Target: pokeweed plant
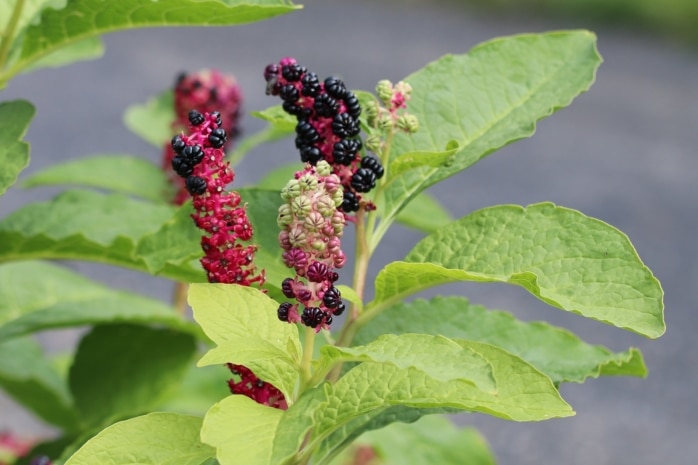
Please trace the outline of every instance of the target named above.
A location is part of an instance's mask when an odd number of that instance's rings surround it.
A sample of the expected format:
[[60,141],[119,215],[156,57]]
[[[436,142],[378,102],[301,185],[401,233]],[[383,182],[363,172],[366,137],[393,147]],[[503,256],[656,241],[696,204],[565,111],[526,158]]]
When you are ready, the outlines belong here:
[[[210,70],[178,76],[173,90],[126,111],[126,125],[164,152],[162,168],[133,155],[102,154],[55,165],[24,180],[24,186],[74,184],[52,200],[25,205],[0,220],[0,386],[13,398],[61,432],[59,437],[33,447],[3,435],[0,460],[78,465],[98,463],[275,464],[494,463],[492,455],[474,430],[458,430],[436,413],[477,412],[515,421],[537,421],[574,415],[560,395],[559,384],[607,375],[645,376],[647,370],[637,348],[615,353],[544,322],[524,323],[508,313],[486,309],[459,296],[408,299],[423,290],[457,280],[516,284],[549,305],[655,339],[664,332],[662,289],[622,231],[582,213],[550,203],[486,207],[454,221],[425,189],[462,171],[504,145],[534,133],[536,121],[565,106],[592,84],[600,61],[593,34],[583,30],[503,37],[477,46],[465,55],[446,55],[394,84],[381,79],[373,92],[351,91],[338,77],[321,78],[288,56],[260,71],[260,88],[281,103],[253,114],[269,123],[267,129],[235,143],[242,95],[233,78]],[[262,19],[295,10],[289,2],[87,0],[31,3],[20,0],[1,4],[0,86],[22,72],[100,55],[99,34],[118,29],[163,25],[233,25]],[[178,287],[171,305],[128,292],[113,290],[43,259],[91,260],[176,280]],[[28,162],[29,145],[22,140],[35,110],[22,100],[0,103],[1,192],[11,187]],[[234,166],[252,147],[287,136],[295,136],[288,162],[253,187],[237,188]],[[369,296],[366,282],[371,259],[397,220],[425,233],[401,261],[383,264]],[[44,329],[91,325],[72,354],[44,355],[33,336]],[[346,229],[355,229],[355,256],[347,258],[342,240]],[[185,312],[186,288],[195,323]]]

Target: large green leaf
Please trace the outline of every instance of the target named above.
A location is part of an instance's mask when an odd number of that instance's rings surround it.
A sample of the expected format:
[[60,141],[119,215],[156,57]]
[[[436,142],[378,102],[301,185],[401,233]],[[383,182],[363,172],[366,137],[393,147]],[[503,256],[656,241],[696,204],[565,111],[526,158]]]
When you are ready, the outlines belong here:
[[63,267],[41,262],[27,261],[0,265],[0,341],[41,330],[102,323],[146,323],[160,324],[175,329],[193,332],[197,332],[197,327],[177,315],[172,308],[156,300],[125,292],[113,290],[88,279]]
[[469,347],[464,347],[445,337],[439,335],[407,334],[398,335],[386,334],[367,344],[350,347],[323,346],[321,350],[322,355],[317,364],[327,371],[337,363],[348,362],[372,362],[389,364],[402,369],[414,369],[437,381],[463,380],[484,391],[495,392],[497,388],[493,377],[492,368],[489,362],[475,350]]
[[166,91],[150,99],[146,102],[142,104],[135,104],[128,107],[123,116],[124,123],[131,131],[161,150],[165,143],[169,142],[174,135],[172,127],[172,123],[175,119],[174,106],[173,101],[174,97],[172,91]]
[[420,241],[402,262],[391,263],[380,272],[376,282],[376,298],[371,305],[398,301],[407,295],[436,285],[460,280],[509,283],[519,285],[550,305],[654,338],[663,334],[665,327],[663,319],[663,293],[659,283],[640,259],[626,235],[604,222],[588,217],[577,211],[557,206],[551,203],[541,203],[524,207],[509,205],[496,206],[477,211],[445,227]]
[[67,45],[86,38],[118,30],[158,26],[218,26],[243,24],[261,20],[293,11],[299,7],[286,0],[228,0],[224,1],[174,0],[163,1],[123,0],[116,2],[92,0],[71,0],[64,9],[46,9],[41,16],[40,24],[32,25],[27,29],[19,61],[13,64],[13,69],[21,70],[33,62]]
[[[416,159],[413,153],[423,153],[425,166],[413,168],[390,180],[385,192],[385,203],[380,207],[383,220],[382,231],[375,236],[380,238],[395,216],[411,199],[425,188],[466,168],[500,147],[534,133],[536,121],[569,104],[575,96],[587,90],[592,83],[601,60],[595,48],[595,35],[586,31],[566,31],[541,34],[530,34],[496,39],[477,46],[467,54],[457,56],[447,55],[405,78],[413,88],[412,98],[408,105],[409,112],[419,117],[420,129],[416,134],[398,134],[392,144],[391,161],[397,163],[401,156]],[[453,158],[449,152],[456,147]]]
[[113,424],[92,438],[71,457],[67,461],[65,465],[201,465],[208,459],[215,456],[215,450],[201,442],[199,435],[202,423],[201,418],[174,413],[153,413]]
[[427,416],[412,424],[396,423],[385,428],[362,435],[357,442],[361,444],[369,444],[384,461],[385,465],[421,465],[428,464],[451,465],[495,465],[495,460],[484,438],[476,430],[468,428],[459,428],[446,418],[442,416]]
[[[105,154],[72,160],[53,165],[31,176],[23,182],[23,187],[31,187],[53,185],[71,185],[100,188],[120,193],[133,195],[156,202],[166,202],[171,196],[172,188],[163,170],[143,158],[128,155],[116,154]],[[118,173],[123,175],[114,175]]]
[[191,335],[166,329],[154,329],[143,326],[122,324],[97,326],[81,340],[70,370],[69,383],[77,407],[85,424],[91,426],[98,426],[109,419],[144,413],[159,404],[165,393],[179,382],[192,362],[196,349],[196,341]]
[[412,228],[429,233],[435,232],[453,220],[450,214],[445,208],[437,199],[425,192],[421,192],[410,201],[399,213],[396,218],[396,221]]
[[22,69],[22,73],[28,73],[43,68],[55,68],[81,61],[91,60],[101,57],[104,53],[105,48],[103,42],[100,37],[88,37],[88,38],[78,41],[57,49],[53,52],[33,62],[27,67]]
[[[159,250],[147,249],[136,254],[142,240],[154,235],[178,213],[175,207],[134,200],[120,194],[106,195],[89,191],[71,190],[63,193],[51,201],[30,204],[12,213],[0,221],[0,243],[4,244],[0,252],[0,262],[13,260],[42,259],[74,259],[87,260],[117,265],[184,281],[201,281],[205,279],[200,267],[191,264],[191,260],[197,256],[196,249],[199,245],[188,242],[176,249],[171,248],[171,258],[159,268],[148,267],[147,262]],[[192,224],[182,224],[184,236],[193,228]]]
[[70,431],[75,429],[78,424],[76,413],[72,405],[73,401],[65,382],[50,363],[40,347],[32,338],[20,338],[0,343],[0,386],[18,402],[44,420],[65,430]]
[[[237,146],[230,155],[229,159],[233,165],[237,164],[248,152],[263,143],[272,142],[291,135],[295,132],[296,121],[294,117],[283,111],[280,105],[265,109],[262,111],[252,112],[251,115],[267,121],[270,124],[264,129],[243,139]],[[299,161],[298,167],[303,166]]]
[[29,164],[29,144],[22,140],[35,113],[34,107],[28,101],[19,100],[0,103],[0,167],[0,196],[16,181],[18,174]]
[[201,438],[203,442],[216,448],[216,457],[221,465],[271,465],[277,463],[270,460],[272,453],[272,445],[275,439],[277,427],[284,411],[259,404],[245,396],[233,395],[214,405],[205,416],[201,432]]
[[206,334],[218,346],[206,354],[199,363],[200,366],[215,364],[233,363],[244,365],[262,380],[271,383],[283,393],[289,403],[299,375],[301,354],[301,348],[296,326],[279,321],[277,315],[278,303],[257,289],[230,284],[192,284],[189,290],[189,303],[193,309],[195,318]]
[[522,358],[550,377],[554,383],[567,382],[582,382],[588,377],[597,377],[603,375],[645,376],[647,372],[640,352],[636,349],[615,353],[601,346],[587,344],[568,331],[542,322],[525,323],[515,319],[510,313],[488,310],[481,306],[470,304],[464,297],[438,297],[428,300],[419,299],[391,306],[358,331],[353,343],[364,344],[384,334],[397,334],[421,332],[457,339],[464,339],[492,344]]

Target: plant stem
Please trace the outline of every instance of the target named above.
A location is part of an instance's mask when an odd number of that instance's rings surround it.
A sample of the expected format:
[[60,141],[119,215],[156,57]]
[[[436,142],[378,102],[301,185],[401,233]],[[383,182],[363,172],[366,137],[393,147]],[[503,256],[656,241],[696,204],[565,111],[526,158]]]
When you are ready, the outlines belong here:
[[24,8],[25,0],[17,0],[14,7],[13,11],[5,30],[2,35],[2,39],[0,42],[0,70],[4,69],[10,50],[13,39],[14,38],[21,14]]
[[303,346],[303,353],[301,363],[301,371],[302,379],[298,395],[300,396],[309,386],[309,383],[312,377],[311,363],[313,358],[314,348],[314,343],[316,334],[314,328],[305,327],[305,336]]
[[184,282],[176,282],[173,297],[173,304],[179,315],[184,317],[187,309],[187,304],[188,284]]

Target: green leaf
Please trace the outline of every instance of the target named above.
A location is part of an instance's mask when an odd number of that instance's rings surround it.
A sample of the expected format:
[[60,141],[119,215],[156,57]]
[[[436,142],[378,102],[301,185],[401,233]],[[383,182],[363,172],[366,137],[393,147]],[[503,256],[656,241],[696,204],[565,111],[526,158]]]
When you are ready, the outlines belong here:
[[55,68],[81,61],[91,60],[101,57],[104,53],[104,45],[102,41],[99,37],[91,37],[78,41],[58,49],[42,58],[32,63],[27,67],[22,69],[22,73],[32,72],[42,68]]
[[[292,135],[295,131],[296,121],[294,117],[284,112],[280,106],[274,106],[262,111],[252,112],[252,115],[268,122],[269,124],[266,128],[254,134],[243,139],[237,146],[230,155],[229,159],[233,165],[237,164],[249,151],[262,144],[275,141]],[[300,163],[296,166],[302,166]]]
[[217,346],[200,360],[199,366],[228,363],[243,364],[262,380],[270,383],[280,390],[289,402],[291,398],[298,378],[301,355],[301,348],[296,326],[279,321],[277,315],[278,303],[257,289],[230,284],[192,284],[189,290],[189,303],[193,309],[194,317],[206,334]]
[[392,302],[431,286],[460,280],[509,283],[519,285],[550,305],[654,338],[658,337],[666,330],[663,318],[663,293],[659,283],[640,259],[626,235],[604,222],[585,216],[579,212],[549,203],[541,203],[525,207],[505,205],[482,209],[454,222],[420,241],[406,257],[404,262],[391,263],[378,274],[374,304],[388,301]]
[[39,345],[31,338],[20,338],[0,343],[0,386],[18,402],[41,418],[49,423],[69,431],[74,430],[78,423],[71,396],[64,381],[50,363]]
[[117,2],[109,2],[89,0],[72,0],[63,9],[47,9],[42,13],[40,24],[30,26],[26,33],[19,61],[13,65],[13,69],[23,69],[33,62],[53,52],[57,49],[86,38],[118,30],[158,26],[219,26],[244,24],[272,17],[293,11],[298,8],[286,0],[236,0],[216,1],[170,0],[166,2],[135,0],[121,0]]
[[22,140],[35,113],[34,107],[28,101],[19,100],[0,103],[0,164],[2,168],[0,172],[0,196],[16,181],[19,174],[29,164],[29,144]]
[[436,232],[442,227],[448,224],[453,220],[449,212],[432,196],[425,192],[421,192],[410,201],[397,215],[396,220],[404,225],[429,233]]
[[[23,187],[30,187],[54,185],[74,185],[84,187],[94,187],[137,196],[155,202],[165,202],[171,195],[172,188],[163,170],[143,158],[119,154],[106,154],[72,160],[51,166],[31,176],[23,182]],[[114,173],[128,173],[128,176],[114,176]]]
[[91,439],[68,460],[65,465],[202,465],[208,458],[215,456],[215,450],[200,441],[199,436],[202,420],[197,417],[173,413],[152,413],[146,415],[119,422],[110,426]]
[[348,362],[371,362],[388,364],[404,370],[413,369],[434,380],[444,382],[459,380],[468,382],[480,390],[492,393],[497,389],[490,364],[486,359],[473,349],[462,346],[447,338],[438,335],[414,334],[405,334],[399,335],[385,334],[365,345],[349,347],[324,346],[321,351],[322,356],[317,364],[326,372],[337,363]]
[[515,319],[510,313],[488,310],[481,306],[470,304],[466,298],[454,297],[438,297],[428,300],[419,299],[406,303],[399,303],[387,309],[358,331],[354,339],[354,344],[365,344],[384,334],[401,334],[419,331],[450,338],[470,340],[495,345],[525,360],[552,379],[553,383],[568,382],[582,383],[587,377],[606,375],[646,376],[647,372],[640,352],[633,348],[624,352],[614,353],[601,346],[587,344],[568,331],[542,322],[525,323]]
[[88,279],[63,267],[46,263],[27,261],[0,265],[0,341],[42,330],[101,323],[143,323],[160,324],[175,329],[196,333],[198,328],[176,314],[172,308],[156,300],[125,292],[113,290]]
[[302,170],[303,168],[301,163],[291,163],[273,169],[266,172],[265,176],[255,185],[255,188],[273,191],[277,193],[276,199],[279,206],[282,203],[280,193],[283,187],[287,184],[289,180],[293,179],[296,172]]
[[444,416],[427,416],[412,424],[396,423],[386,428],[368,433],[362,436],[357,443],[370,444],[384,461],[385,465],[421,465],[428,464],[451,465],[495,465],[495,460],[483,436],[473,429],[469,428],[462,429],[457,427]]
[[164,411],[172,411],[203,416],[213,404],[230,395],[230,391],[227,382],[232,377],[230,371],[225,366],[217,366],[199,367],[192,365],[188,370],[185,376],[176,388],[170,391],[161,404],[157,406],[157,410]]
[[259,118],[269,123],[270,127],[274,133],[281,137],[293,134],[297,123],[296,118],[284,111],[281,105],[276,105],[261,111],[255,111],[251,112],[252,116]]
[[270,465],[274,463],[270,459],[272,452],[272,446],[277,434],[277,427],[284,411],[259,404],[245,396],[233,395],[214,405],[205,416],[201,432],[202,441],[216,448],[216,456],[221,465]]
[[175,134],[172,125],[175,119],[173,99],[173,92],[168,90],[142,104],[135,104],[128,107],[124,113],[123,120],[127,128],[147,142],[162,150],[166,143],[170,141]]
[[89,191],[71,190],[63,193],[51,201],[30,204],[12,213],[0,221],[0,243],[4,244],[0,252],[0,262],[13,260],[42,259],[71,259],[88,260],[121,266],[185,281],[200,281],[205,279],[200,268],[191,264],[191,251],[193,246],[189,244],[169,261],[179,260],[177,265],[165,266],[161,269],[149,269],[146,265],[147,255],[136,255],[140,240],[158,231],[163,223],[168,222],[177,212],[175,207],[138,201],[119,194],[106,195]]
[[97,326],[80,341],[69,376],[69,384],[82,419],[87,425],[97,426],[112,418],[145,413],[160,402],[167,390],[172,388],[182,378],[196,351],[196,340],[190,335],[166,329],[154,329],[142,326],[124,324]]
[[[393,142],[391,153],[395,162],[404,154],[424,152],[433,154],[424,159],[425,167],[415,167],[392,179],[385,189],[385,200],[380,212],[383,219],[382,232],[376,236],[381,237],[396,215],[413,197],[426,188],[465,169],[495,150],[516,140],[530,136],[534,133],[536,121],[569,104],[575,96],[587,90],[594,81],[596,70],[602,60],[595,49],[595,36],[587,31],[564,31],[541,34],[530,34],[496,39],[477,46],[467,54],[457,56],[447,55],[403,79],[413,87],[412,97],[407,109],[419,119],[421,129],[415,134],[398,134]],[[451,163],[432,163],[443,152],[450,152],[456,145],[458,148]],[[444,153],[441,161],[449,161],[450,153]]]

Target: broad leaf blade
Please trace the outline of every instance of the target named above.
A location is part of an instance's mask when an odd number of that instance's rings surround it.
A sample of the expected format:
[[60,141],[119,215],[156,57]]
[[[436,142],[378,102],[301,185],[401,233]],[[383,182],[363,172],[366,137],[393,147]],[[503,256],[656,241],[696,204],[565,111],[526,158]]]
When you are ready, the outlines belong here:
[[438,200],[425,192],[422,192],[414,197],[411,202],[402,209],[396,217],[396,221],[410,227],[429,233],[435,232],[452,221],[453,219],[450,214]]
[[532,135],[535,130],[536,121],[567,105],[579,94],[587,90],[593,82],[601,59],[596,50],[594,34],[586,31],[566,31],[541,34],[522,35],[497,39],[479,45],[465,55],[444,57],[403,79],[414,87],[408,110],[419,118],[420,130],[412,135],[398,134],[393,143],[391,151],[393,158],[412,152],[430,152],[436,157],[443,151],[447,159],[454,146],[458,147],[452,161],[434,166],[416,167],[391,180],[385,191],[385,202],[381,211],[383,219],[388,222],[419,192],[441,180],[463,170],[497,149],[514,141]]
[[398,262],[385,268],[378,278],[376,302],[395,299],[432,285],[459,280],[501,282],[519,285],[550,305],[654,338],[659,337],[665,330],[663,315],[663,293],[659,283],[640,259],[626,235],[604,222],[588,217],[577,211],[557,206],[551,203],[541,203],[524,207],[505,205],[482,209],[454,222],[420,241],[406,257],[407,264]]
[[78,423],[77,415],[72,405],[72,399],[66,384],[47,359],[38,344],[32,338],[22,338],[0,343],[0,386],[18,402],[44,420],[68,431],[76,430]]
[[215,456],[215,450],[200,441],[199,436],[202,422],[201,418],[174,413],[152,413],[111,425],[91,439],[72,456],[67,460],[66,465],[126,465],[130,464],[149,465],[200,465],[210,458]]
[[16,181],[19,174],[29,164],[29,144],[22,140],[35,113],[34,107],[27,101],[18,100],[0,103],[0,167],[0,196]]
[[135,0],[121,0],[117,2],[109,2],[85,0],[72,0],[63,9],[47,9],[42,13],[40,24],[29,26],[25,36],[21,56],[14,68],[22,68],[62,47],[86,38],[118,30],[158,26],[218,26],[243,24],[253,22],[290,12],[298,8],[287,1],[282,0],[250,1],[216,1],[170,0],[162,2]]
[[[164,203],[170,196],[172,188],[166,176],[162,170],[143,158],[119,154],[105,154],[72,160],[51,166],[31,176],[23,182],[23,187],[31,187],[55,185],[69,185],[100,188],[124,194],[134,195],[150,201]],[[121,176],[115,176],[114,173],[125,173]]]
[[192,336],[166,329],[155,329],[133,325],[107,325],[96,327],[80,341],[69,376],[70,387],[83,422],[91,426],[98,426],[111,418],[128,416],[143,413],[158,405],[166,392],[182,378],[196,351],[196,341]]
[[165,143],[169,142],[175,134],[172,128],[172,123],[175,119],[173,99],[173,91],[166,91],[142,104],[135,104],[128,107],[123,116],[124,123],[128,129],[156,147],[162,149]]
[[244,365],[262,380],[271,383],[283,393],[286,399],[290,401],[298,376],[301,351],[297,328],[293,325],[279,321],[277,315],[278,303],[256,289],[230,284],[221,285],[211,284],[192,284],[189,291],[189,303],[193,309],[195,318],[209,338],[218,346],[201,360],[200,364],[220,364],[229,362]]
[[439,334],[452,339],[464,339],[492,344],[522,358],[548,376],[554,383],[567,382],[583,382],[586,378],[607,375],[645,376],[647,372],[640,352],[636,349],[615,353],[601,346],[587,344],[568,331],[542,322],[527,323],[517,320],[510,313],[488,310],[481,306],[471,304],[463,297],[437,297],[429,300],[417,299],[411,302],[399,303],[387,309],[372,320],[371,324],[361,328],[354,339],[355,344],[365,344],[383,334],[400,334],[420,331],[432,334]]
[[216,448],[216,457],[221,465],[271,465],[272,446],[275,439],[277,427],[284,411],[258,404],[245,396],[233,395],[214,405],[205,416],[201,432],[202,441]]
[[42,330],[102,323],[128,322],[132,323],[161,324],[171,328],[195,333],[198,328],[178,316],[173,309],[156,300],[125,292],[113,290],[90,280],[65,268],[47,263],[26,261],[15,263],[10,263],[0,266],[0,341]]
[[26,68],[22,69],[22,73],[32,72],[42,68],[56,68],[80,61],[92,60],[101,57],[104,53],[105,47],[100,37],[90,37],[83,40],[77,41],[56,50],[55,51],[32,63]]
[[163,265],[163,269],[149,269],[145,262],[147,256],[135,254],[141,240],[155,233],[177,213],[176,207],[138,201],[119,194],[105,195],[95,192],[74,190],[65,192],[51,201],[30,204],[12,213],[0,221],[0,241],[3,245],[0,255],[0,262],[13,260],[42,259],[80,259],[112,264],[186,281],[200,281],[204,278],[200,268],[191,266],[191,244],[187,244],[175,254],[170,262],[179,259],[176,265]]

